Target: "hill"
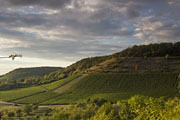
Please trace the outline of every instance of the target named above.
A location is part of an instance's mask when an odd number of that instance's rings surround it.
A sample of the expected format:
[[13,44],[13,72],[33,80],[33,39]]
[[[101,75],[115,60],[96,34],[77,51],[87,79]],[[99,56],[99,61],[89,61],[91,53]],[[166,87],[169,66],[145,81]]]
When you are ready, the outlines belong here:
[[142,95],[154,97],[172,97],[177,95],[178,94],[176,77],[177,77],[177,73],[122,73],[114,74],[110,73],[112,74],[92,74],[82,79],[81,81],[74,85],[69,89],[62,94],[57,97],[50,99],[41,104],[56,104],[75,103],[85,101],[89,98],[92,99],[98,98],[102,98],[107,100],[114,101],[125,99],[127,99],[134,95]]
[[57,80],[63,76],[68,76],[69,74],[76,73],[92,73],[99,72],[97,73],[112,72],[120,73],[123,72],[146,72],[157,71],[161,72],[164,71],[169,72],[167,71],[172,71],[176,72],[179,71],[180,65],[179,59],[180,53],[180,42],[176,42],[178,43],[162,43],[158,44],[140,45],[138,46],[136,45],[131,48],[128,48],[118,53],[117,53],[107,56],[94,57],[90,58],[83,59],[71,65],[60,71],[57,71],[52,73],[47,76],[47,80],[51,80],[52,79]]
[[29,85],[27,86],[37,84],[42,82],[43,81],[42,77],[51,73],[52,72],[59,70],[60,70],[64,69],[60,67],[36,67],[32,68],[22,68],[16,69],[0,77],[0,85],[4,87],[0,87],[6,89],[11,87],[12,88],[20,87],[22,86]]
[[[164,96],[169,96],[173,95],[177,93],[177,82],[176,78],[179,71],[180,66],[179,57],[180,56],[177,50],[177,46],[180,45],[179,43],[170,44],[168,43],[161,44],[152,44],[148,45],[136,46],[135,47],[139,52],[134,51],[135,53],[127,56],[123,55],[125,51],[129,51],[133,52],[134,47],[125,50],[119,53],[107,56],[88,58],[79,61],[63,69],[58,70],[42,77],[33,79],[33,76],[30,77],[30,81],[37,83],[45,83],[50,82],[58,88],[60,86],[55,82],[62,82],[64,78],[69,77],[75,74],[89,74],[89,75],[76,83],[69,87],[67,91],[57,92],[63,88],[60,88],[54,91],[55,88],[51,89],[48,93],[42,93],[41,96],[45,97],[46,95],[51,96],[51,94],[55,94],[56,97],[52,98],[50,96],[48,101],[44,101],[43,104],[56,104],[76,102],[82,100],[86,99],[89,97],[99,96],[106,97],[111,96],[113,99],[107,98],[111,100],[115,100],[129,97],[133,95],[139,94],[153,96],[157,97]],[[158,55],[148,56],[150,55],[144,56],[141,52],[141,48],[150,50],[155,47],[151,46],[155,46],[159,49],[155,49],[152,51],[159,51],[160,48],[164,48]],[[27,101],[34,99],[34,98],[39,99],[39,95],[34,96],[30,96],[30,98],[25,98],[16,102],[20,101],[25,104],[27,99]],[[29,80],[20,78],[21,79],[17,82],[25,82]],[[45,87],[41,88],[46,90],[46,85],[42,85]],[[166,47],[169,45],[170,47]],[[176,50],[176,54],[174,53]]]

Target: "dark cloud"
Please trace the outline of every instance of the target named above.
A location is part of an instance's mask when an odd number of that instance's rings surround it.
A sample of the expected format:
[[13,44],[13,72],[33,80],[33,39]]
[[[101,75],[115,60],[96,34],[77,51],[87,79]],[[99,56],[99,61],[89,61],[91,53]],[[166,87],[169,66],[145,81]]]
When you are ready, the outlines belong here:
[[14,6],[37,6],[49,8],[55,9],[60,8],[67,4],[71,2],[71,0],[1,0],[1,2],[5,2],[3,3]]
[[131,19],[136,18],[140,16],[140,12],[136,9],[135,8],[133,9],[134,8],[131,8],[127,9],[127,11],[126,16]]

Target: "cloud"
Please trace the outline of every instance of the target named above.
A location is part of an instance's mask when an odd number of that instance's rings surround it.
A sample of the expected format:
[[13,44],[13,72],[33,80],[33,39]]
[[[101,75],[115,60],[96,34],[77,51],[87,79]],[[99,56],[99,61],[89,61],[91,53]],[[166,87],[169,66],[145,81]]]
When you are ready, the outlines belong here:
[[[179,13],[178,0],[172,0],[173,4],[169,4],[170,0],[111,0],[111,2],[108,0],[0,0],[1,3],[0,8],[0,34],[1,54],[6,53],[6,51],[10,51],[21,52],[29,57],[41,58],[50,60],[55,59],[60,60],[75,61],[85,57],[101,55],[105,55],[121,51],[122,49],[132,45],[147,42],[151,42],[178,41],[180,38],[179,34],[180,30],[180,25],[179,23],[180,19],[178,15],[174,18],[175,14]],[[174,9],[175,3],[178,7]]]
[[142,18],[138,20],[138,24],[134,25],[136,26],[136,34],[134,36],[140,39],[142,39],[151,42],[173,42],[180,41],[180,33],[179,35],[180,29],[180,23],[179,21],[171,23],[173,22],[167,19],[162,21],[155,19],[157,18],[152,16],[150,17]]
[[48,8],[55,9],[63,7],[67,4],[71,2],[71,0],[1,0],[0,2],[4,2],[2,3],[13,6],[37,6],[44,7]]

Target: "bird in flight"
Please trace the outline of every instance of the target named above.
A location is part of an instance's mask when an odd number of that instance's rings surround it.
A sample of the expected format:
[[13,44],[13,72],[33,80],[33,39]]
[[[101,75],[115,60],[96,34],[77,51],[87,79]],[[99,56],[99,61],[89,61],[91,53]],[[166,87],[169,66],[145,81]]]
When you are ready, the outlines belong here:
[[17,57],[22,57],[22,55],[20,54],[12,54],[8,57],[0,57],[1,58],[11,58],[13,60]]
[[20,54],[12,54],[8,57],[11,58],[12,58],[13,61],[16,57],[22,57],[22,55]]

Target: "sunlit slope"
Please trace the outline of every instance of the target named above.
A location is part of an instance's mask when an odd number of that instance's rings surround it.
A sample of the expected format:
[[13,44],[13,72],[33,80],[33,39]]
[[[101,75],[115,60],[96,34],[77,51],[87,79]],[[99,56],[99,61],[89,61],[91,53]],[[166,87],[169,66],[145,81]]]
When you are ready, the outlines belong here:
[[[0,91],[0,101],[16,101],[20,100],[20,101],[24,101],[25,98],[25,102],[23,103],[26,103],[26,99],[28,102],[31,98],[31,97],[36,96],[34,97],[38,96],[38,99],[42,100],[42,101],[46,99],[45,97],[46,96],[49,100],[49,96],[54,96],[53,94],[58,95],[56,93],[52,92],[50,92],[50,91],[62,86],[66,84],[72,80],[78,77],[80,75],[73,75],[69,77],[58,81],[47,84],[44,85],[31,87],[18,89],[5,91]],[[43,95],[41,94],[45,93],[45,96]],[[29,100],[28,97],[30,97],[30,98]],[[50,95],[48,94],[52,94],[52,95]],[[24,100],[21,100],[22,98]],[[33,99],[34,101],[36,100],[34,99]],[[34,103],[33,100],[32,103]]]
[[99,97],[102,98],[106,98],[113,101],[113,100],[124,99],[128,98],[133,95],[140,94],[148,96],[157,97],[165,96],[166,97],[172,96],[177,93],[176,84],[176,78],[177,74],[175,73],[123,73],[119,74],[93,74],[86,77],[80,81],[80,82],[73,86],[62,95],[58,97],[51,99],[42,103],[47,104],[59,104],[75,102],[87,99],[93,97],[91,98],[95,98]]

